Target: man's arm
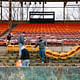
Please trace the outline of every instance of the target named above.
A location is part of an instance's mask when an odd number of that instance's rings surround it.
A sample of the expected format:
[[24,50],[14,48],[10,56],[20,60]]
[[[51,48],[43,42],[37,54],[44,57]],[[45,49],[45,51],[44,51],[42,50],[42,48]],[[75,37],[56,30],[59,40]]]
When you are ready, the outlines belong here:
[[20,43],[20,35],[17,40],[18,43]]
[[47,42],[45,41],[44,40],[44,45],[47,46]]
[[35,48],[40,44],[36,43],[38,44],[35,44],[34,48]]
[[23,43],[24,45],[24,38],[21,34],[20,39],[22,44]]

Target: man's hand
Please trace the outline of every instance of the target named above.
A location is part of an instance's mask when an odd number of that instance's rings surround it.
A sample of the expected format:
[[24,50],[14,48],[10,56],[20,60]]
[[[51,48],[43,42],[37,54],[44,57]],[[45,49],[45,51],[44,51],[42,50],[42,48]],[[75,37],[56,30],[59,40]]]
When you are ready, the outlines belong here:
[[48,49],[48,47],[45,48]]

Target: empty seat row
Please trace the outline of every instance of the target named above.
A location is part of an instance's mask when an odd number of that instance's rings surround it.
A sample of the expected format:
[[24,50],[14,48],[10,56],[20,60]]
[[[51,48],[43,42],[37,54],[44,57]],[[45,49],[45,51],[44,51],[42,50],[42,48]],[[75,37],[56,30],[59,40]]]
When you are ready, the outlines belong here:
[[58,59],[61,58],[62,59],[66,59],[70,57],[72,57],[78,53],[80,52],[80,46],[78,45],[76,46],[71,50],[67,52],[60,52],[62,53],[52,51],[50,50],[46,50],[45,54],[46,56]]
[[[7,51],[10,52],[19,52],[19,45],[8,45],[7,47]],[[34,45],[25,45],[25,47],[28,51],[33,52],[33,51]],[[35,52],[39,51],[39,47],[36,47],[34,50]]]
[[[12,33],[21,32],[30,32],[28,33],[33,32],[80,32],[80,24],[32,24],[26,23],[28,24],[19,24],[12,32]],[[75,30],[75,28],[76,28],[76,29]]]

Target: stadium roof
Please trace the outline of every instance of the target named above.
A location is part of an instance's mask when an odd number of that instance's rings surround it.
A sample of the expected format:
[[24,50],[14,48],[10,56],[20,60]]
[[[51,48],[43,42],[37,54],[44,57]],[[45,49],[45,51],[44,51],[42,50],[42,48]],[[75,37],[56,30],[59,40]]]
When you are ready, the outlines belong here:
[[[11,0],[12,1],[18,1],[23,2],[21,1],[31,2],[29,1],[35,2],[36,1],[36,2],[40,1],[43,2],[41,1],[52,2],[62,2],[75,1],[80,1],[80,0]],[[1,1],[11,1],[9,0],[0,0]]]

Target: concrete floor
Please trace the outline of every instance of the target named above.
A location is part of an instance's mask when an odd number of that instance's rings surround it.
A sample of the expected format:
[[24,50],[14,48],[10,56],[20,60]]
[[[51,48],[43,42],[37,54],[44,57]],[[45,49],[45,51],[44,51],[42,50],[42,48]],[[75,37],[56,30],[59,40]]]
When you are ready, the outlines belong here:
[[5,46],[0,46],[0,55],[5,55],[7,52],[7,47]]
[[[11,54],[7,54],[7,47],[6,46],[0,46],[0,66],[5,66],[4,63],[6,64],[12,65],[14,62],[16,62],[18,59],[17,57],[20,57],[17,55],[17,53],[11,53]],[[75,64],[75,63],[79,63],[80,62],[80,54],[77,54],[73,57],[69,59],[66,59],[66,60],[54,59],[54,58],[51,58],[49,59],[49,62],[46,63],[46,65],[49,65],[50,64],[50,65],[58,65],[59,62],[61,64],[61,63],[65,63],[66,64],[67,63],[69,65],[69,63],[74,63]],[[62,51],[62,52],[66,52],[74,48],[75,46],[63,46],[63,47],[62,46],[49,46],[48,49],[54,50],[53,51],[61,52]],[[41,66],[41,61],[39,56],[37,56],[38,54],[35,53],[33,56],[30,56],[31,60],[30,60],[31,66],[35,66],[36,65],[37,66],[39,64],[39,66]],[[71,66],[72,64],[70,64]],[[33,55],[31,54],[31,55]],[[15,55],[13,56],[13,55]],[[77,56],[77,55],[79,55]],[[56,63],[54,64],[54,63]],[[13,63],[12,63],[13,62]],[[52,63],[53,63],[53,64]],[[63,65],[63,64],[62,64]]]

